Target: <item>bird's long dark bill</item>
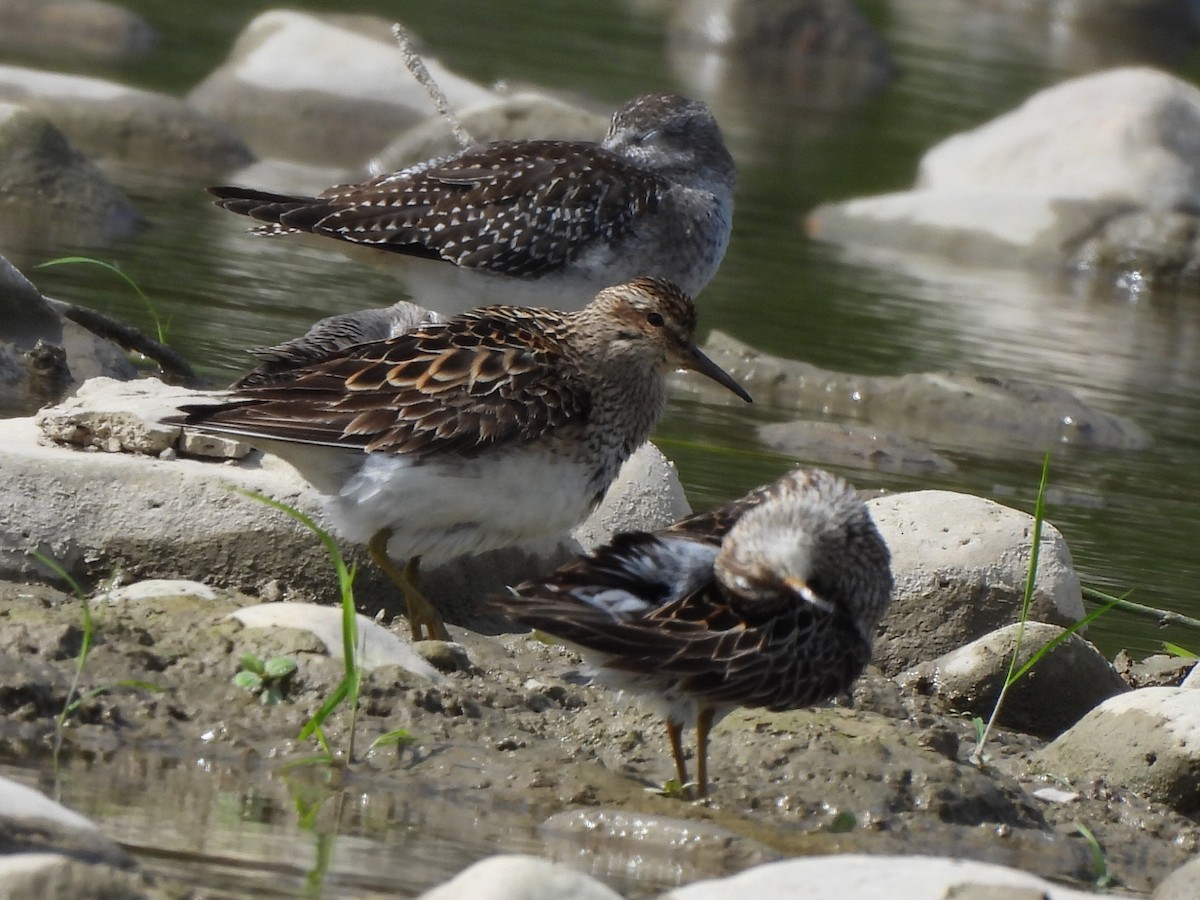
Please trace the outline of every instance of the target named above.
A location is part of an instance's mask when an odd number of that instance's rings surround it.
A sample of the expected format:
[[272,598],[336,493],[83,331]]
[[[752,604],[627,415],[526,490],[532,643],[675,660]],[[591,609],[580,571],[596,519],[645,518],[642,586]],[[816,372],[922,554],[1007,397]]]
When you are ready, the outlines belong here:
[[691,350],[692,362],[690,368],[710,378],[728,389],[746,402],[753,403],[752,397],[726,372],[715,363],[700,350],[693,346]]

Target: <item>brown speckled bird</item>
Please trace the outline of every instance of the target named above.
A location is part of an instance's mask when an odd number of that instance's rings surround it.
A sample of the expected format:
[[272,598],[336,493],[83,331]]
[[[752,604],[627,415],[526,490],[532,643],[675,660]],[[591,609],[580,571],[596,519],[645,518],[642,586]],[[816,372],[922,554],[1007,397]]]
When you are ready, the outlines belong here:
[[639,695],[664,716],[679,781],[688,783],[681,739],[684,724],[696,724],[697,793],[705,797],[708,789],[707,748],[710,729],[726,713],[739,705],[781,710],[810,706],[840,694],[855,681],[870,660],[874,631],[892,596],[891,557],[863,502],[849,483],[825,471],[799,469],[715,511],[691,516],[657,533],[621,533],[608,545],[544,578],[528,581],[497,601],[512,619],[578,648],[601,682]]
[[479,145],[358,184],[334,186],[316,197],[291,196],[235,187],[210,188],[221,207],[265,223],[254,231],[263,235],[309,233],[394,253],[402,258],[410,290],[420,302],[444,310],[485,303],[497,303],[579,308],[602,288],[641,276],[662,277],[694,297],[716,273],[730,237],[735,169],[718,126],[706,104],[663,92],[636,97],[615,112],[607,135],[600,143],[541,140],[503,141]]
[[[695,309],[690,298],[665,280],[640,279],[601,291],[587,307],[574,313],[532,308],[486,307],[388,339],[343,347],[318,358],[294,360],[235,388],[222,402],[181,407],[185,415],[168,421],[238,438],[284,458],[329,499],[328,510],[335,528],[347,538],[367,544],[374,558],[404,592],[413,636],[448,637],[437,611],[417,590],[417,565],[421,557],[440,559],[559,537],[583,520],[608,489],[623,462],[648,438],[665,408],[665,374],[680,367],[699,371],[748,401],[749,396],[694,345]],[[410,562],[403,573],[390,562],[389,547]],[[310,344],[301,356],[324,352]]]

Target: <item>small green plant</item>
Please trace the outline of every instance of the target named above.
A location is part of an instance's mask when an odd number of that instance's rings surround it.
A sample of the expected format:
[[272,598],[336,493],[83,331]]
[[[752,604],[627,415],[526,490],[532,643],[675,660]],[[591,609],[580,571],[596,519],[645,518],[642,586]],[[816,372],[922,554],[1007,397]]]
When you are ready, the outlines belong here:
[[976,720],[977,742],[969,758],[973,765],[982,766],[987,759],[983,749],[998,717],[1008,690],[1038,664],[1044,657],[1072,635],[1120,603],[1120,598],[1105,597],[1107,602],[1064,630],[1060,634],[1040,648],[1022,665],[1018,667],[1022,642],[1032,602],[1039,556],[1041,535],[1045,517],[1045,493],[1049,475],[1050,453],[1045,454],[1035,505],[1032,543],[1017,632],[1007,674],[988,720],[980,727],[981,720]]
[[692,788],[696,786],[695,782],[682,783],[677,777],[672,777],[663,782],[662,786],[656,787],[649,787],[645,789],[647,793],[669,798],[688,799]]
[[62,709],[56,719],[53,753],[56,760],[61,750],[63,732],[67,719],[87,700],[116,688],[128,688],[157,692],[163,689],[152,682],[134,679],[125,679],[82,692],[78,691],[87,659],[95,640],[96,629],[87,595],[78,581],[55,560],[35,551],[31,555],[65,582],[81,604],[82,618],[80,647],[75,659],[75,671]]
[[162,344],[168,344],[167,337],[170,324],[169,320],[164,320],[149,298],[133,278],[126,273],[117,265],[90,257],[82,256],[68,256],[52,259],[40,264],[35,268],[47,268],[62,265],[78,265],[82,264],[98,266],[116,275],[126,283],[144,303],[155,324],[157,340]]
[[275,705],[282,701],[289,680],[299,667],[292,657],[278,656],[264,660],[255,654],[247,653],[240,658],[241,668],[234,678],[234,684],[259,696],[261,703],[266,706]]
[[1093,860],[1093,882],[1097,888],[1103,889],[1109,886],[1112,881],[1111,875],[1108,869],[1104,849],[1090,828],[1081,822],[1075,822],[1075,829],[1087,842],[1091,851]]
[[317,710],[306,722],[298,736],[300,740],[316,739],[321,749],[321,754],[297,763],[334,763],[339,759],[327,740],[323,727],[330,715],[343,703],[350,704],[351,722],[345,760],[352,761],[354,757],[355,730],[362,674],[359,661],[357,616],[353,587],[355,568],[347,565],[333,537],[307,515],[291,506],[254,491],[238,489],[238,493],[265,504],[292,517],[317,536],[329,554],[337,575],[341,600],[344,673],[342,679]]

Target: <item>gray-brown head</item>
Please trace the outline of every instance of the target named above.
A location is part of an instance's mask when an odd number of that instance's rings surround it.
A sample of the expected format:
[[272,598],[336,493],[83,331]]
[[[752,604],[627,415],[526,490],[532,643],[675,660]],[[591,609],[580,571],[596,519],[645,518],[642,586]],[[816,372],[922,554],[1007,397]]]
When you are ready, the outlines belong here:
[[603,289],[587,307],[574,315],[583,323],[590,340],[605,347],[605,354],[609,359],[648,362],[662,374],[678,369],[693,370],[713,379],[747,402],[753,400],[735,380],[704,354],[695,344],[696,312],[692,299],[671,282],[657,278],[642,277],[627,283]]
[[788,604],[806,603],[826,612],[848,612],[869,645],[879,620],[891,600],[892,586],[889,552],[856,490],[843,479],[819,469],[796,469],[773,484],[766,500],[743,515],[724,539],[715,564],[716,577],[730,590],[764,613],[780,610]]
[[670,93],[661,92],[642,95],[630,100],[615,112],[602,146],[647,168],[655,170],[684,183],[706,182],[714,187],[719,185],[731,190],[735,179],[735,164],[726,147],[718,124],[705,103]]

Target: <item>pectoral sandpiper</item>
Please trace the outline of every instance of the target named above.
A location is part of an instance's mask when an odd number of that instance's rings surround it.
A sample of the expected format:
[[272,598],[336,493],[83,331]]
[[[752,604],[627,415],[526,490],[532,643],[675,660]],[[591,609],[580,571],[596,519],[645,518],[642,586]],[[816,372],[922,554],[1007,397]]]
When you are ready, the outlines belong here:
[[697,794],[705,796],[708,789],[707,748],[711,727],[737,705],[780,710],[809,706],[840,694],[856,680],[870,659],[875,628],[891,599],[890,554],[856,490],[840,478],[823,471],[799,469],[715,511],[691,516],[657,533],[627,533],[547,577],[526,582],[498,601],[512,619],[579,648],[600,682],[640,695],[664,716],[680,785],[688,783],[681,738],[684,724],[696,724]]
[[[338,348],[324,357],[279,368],[233,390],[221,403],[187,406],[171,421],[211,432],[237,436],[253,446],[282,456],[328,498],[331,521],[344,537],[368,544],[374,558],[404,592],[413,636],[447,637],[441,617],[416,586],[418,560],[440,559],[556,537],[578,524],[603,496],[624,461],[648,438],[665,408],[665,374],[680,367],[699,371],[748,401],[746,392],[694,345],[695,309],[691,299],[668,281],[642,278],[600,291],[589,305],[575,313],[520,307],[484,307],[394,338]],[[410,561],[403,572],[390,561],[389,548]]]

